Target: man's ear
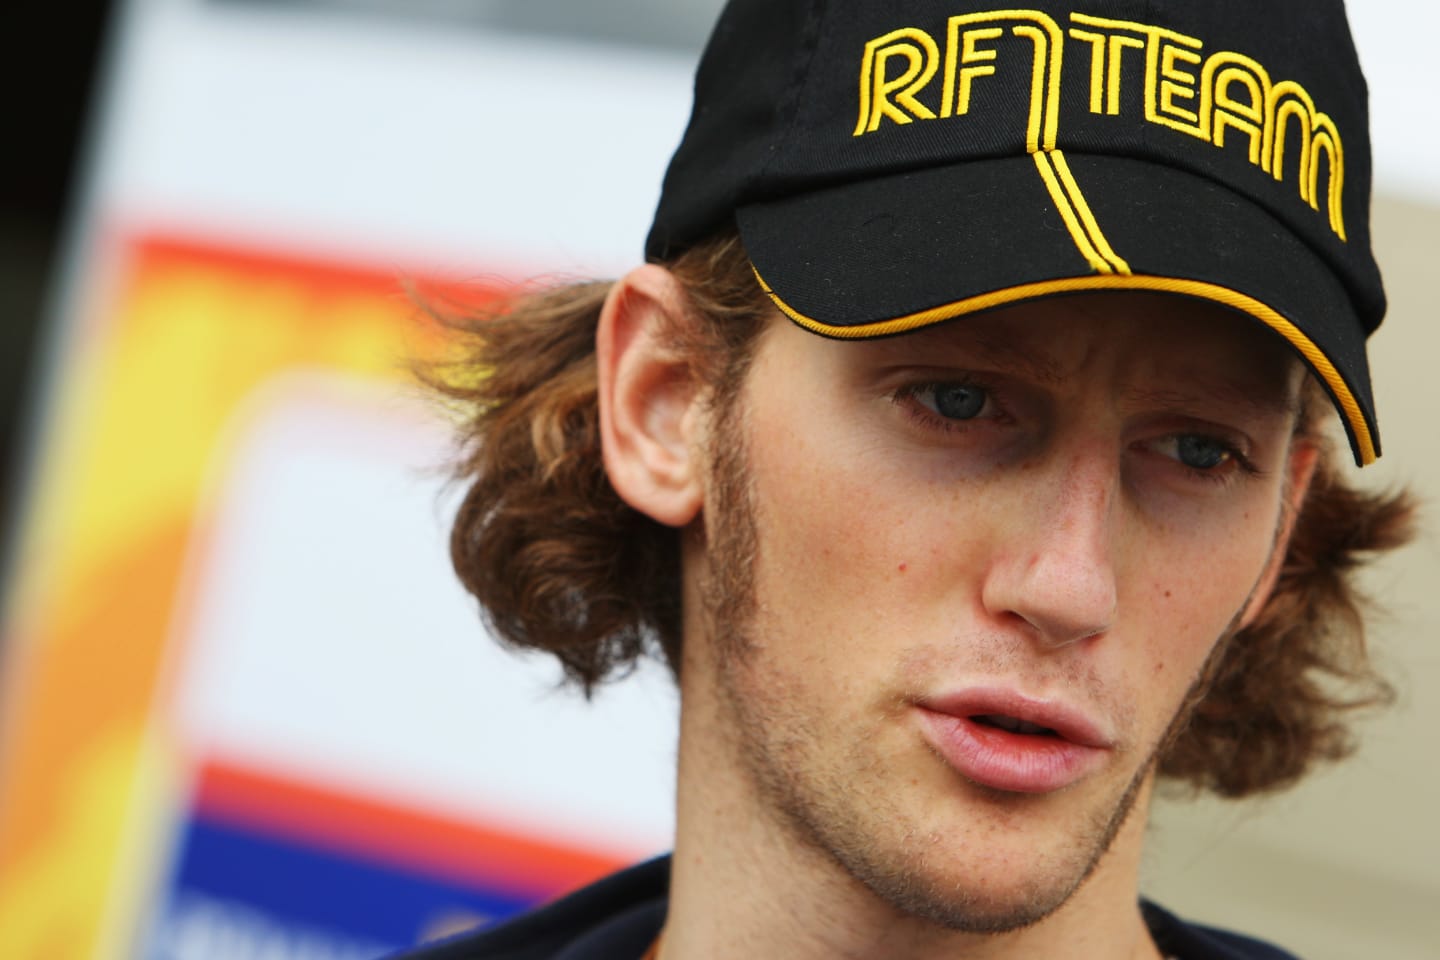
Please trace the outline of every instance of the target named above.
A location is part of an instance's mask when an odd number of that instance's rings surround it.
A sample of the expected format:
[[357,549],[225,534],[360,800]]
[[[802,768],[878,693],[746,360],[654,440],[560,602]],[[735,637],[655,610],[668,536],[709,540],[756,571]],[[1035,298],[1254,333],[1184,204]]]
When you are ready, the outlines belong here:
[[1240,630],[1249,627],[1257,618],[1272,594],[1284,565],[1291,537],[1308,493],[1320,457],[1320,446],[1313,441],[1298,436],[1292,443],[1287,465],[1288,474],[1281,519],[1273,548],[1265,569],[1239,621]]
[[703,474],[696,455],[700,392],[690,365],[666,343],[665,331],[685,321],[686,299],[678,280],[668,271],[658,265],[645,265],[628,273],[614,284],[604,305],[597,330],[598,392],[603,459],[611,484],[626,504],[666,525],[680,527],[696,517],[703,502]]

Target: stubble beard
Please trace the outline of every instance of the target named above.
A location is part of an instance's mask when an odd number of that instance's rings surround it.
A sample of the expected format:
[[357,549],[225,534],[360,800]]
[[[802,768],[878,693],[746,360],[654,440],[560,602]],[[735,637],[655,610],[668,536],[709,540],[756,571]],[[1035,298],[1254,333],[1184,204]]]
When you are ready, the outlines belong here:
[[837,866],[895,912],[959,932],[994,935],[1035,924],[1058,910],[1092,875],[1132,813],[1161,752],[1182,732],[1210,671],[1201,672],[1180,711],[1122,791],[1083,818],[1067,851],[1037,851],[1050,867],[1016,895],[999,901],[951,879],[931,861],[953,860],[958,852],[949,837],[899,828],[900,842],[888,842],[877,826],[895,822],[899,812],[889,800],[890,791],[904,786],[881,782],[878,790],[857,804],[853,774],[871,773],[876,765],[863,743],[852,744],[850,762],[841,770],[818,755],[814,745],[837,732],[816,728],[787,690],[785,678],[762,663],[763,645],[755,635],[758,607],[755,573],[759,535],[739,401],[717,411],[710,476],[712,494],[706,518],[707,568],[701,591],[718,691],[731,720],[734,751],[757,793],[760,808],[791,841]]

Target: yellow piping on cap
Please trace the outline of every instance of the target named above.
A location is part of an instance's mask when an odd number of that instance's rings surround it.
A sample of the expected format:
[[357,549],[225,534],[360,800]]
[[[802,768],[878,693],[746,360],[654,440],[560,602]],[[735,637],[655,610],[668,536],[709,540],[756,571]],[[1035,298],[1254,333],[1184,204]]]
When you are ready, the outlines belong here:
[[960,316],[1029,299],[1070,292],[1110,290],[1142,290],[1178,294],[1212,301],[1252,315],[1285,338],[1326,382],[1352,432],[1362,467],[1378,459],[1372,435],[1354,395],[1329,358],[1295,325],[1263,302],[1220,285],[1201,281],[1145,275],[1104,274],[1035,282],[993,291],[891,319],[852,326],[833,326],[799,313],[784,302],[755,270],[757,280],[779,310],[800,326],[827,337],[842,339],[865,339],[913,331]]

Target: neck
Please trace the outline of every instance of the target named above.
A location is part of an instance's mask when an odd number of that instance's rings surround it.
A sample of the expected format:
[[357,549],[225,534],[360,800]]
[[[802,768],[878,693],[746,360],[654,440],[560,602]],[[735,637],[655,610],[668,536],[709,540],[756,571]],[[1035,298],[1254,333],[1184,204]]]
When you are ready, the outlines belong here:
[[1138,909],[1138,874],[1149,795],[1149,785],[1095,871],[1060,908],[1033,925],[1011,932],[992,934],[958,932],[906,913],[872,893],[829,854],[800,835],[759,799],[759,792],[717,730],[724,730],[723,718],[703,691],[686,689],[682,714],[676,841],[669,912],[659,960],[721,960],[773,956],[810,960],[885,958],[900,960],[1058,956],[1083,960],[1159,957]]

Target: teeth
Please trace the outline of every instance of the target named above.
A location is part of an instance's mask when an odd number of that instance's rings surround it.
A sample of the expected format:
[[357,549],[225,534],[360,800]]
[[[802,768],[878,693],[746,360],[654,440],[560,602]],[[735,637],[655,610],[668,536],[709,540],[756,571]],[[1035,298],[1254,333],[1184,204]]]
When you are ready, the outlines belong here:
[[1038,735],[1053,735],[1054,731],[1052,729],[1005,715],[980,715],[973,718],[978,722],[1005,730],[1014,733]]

